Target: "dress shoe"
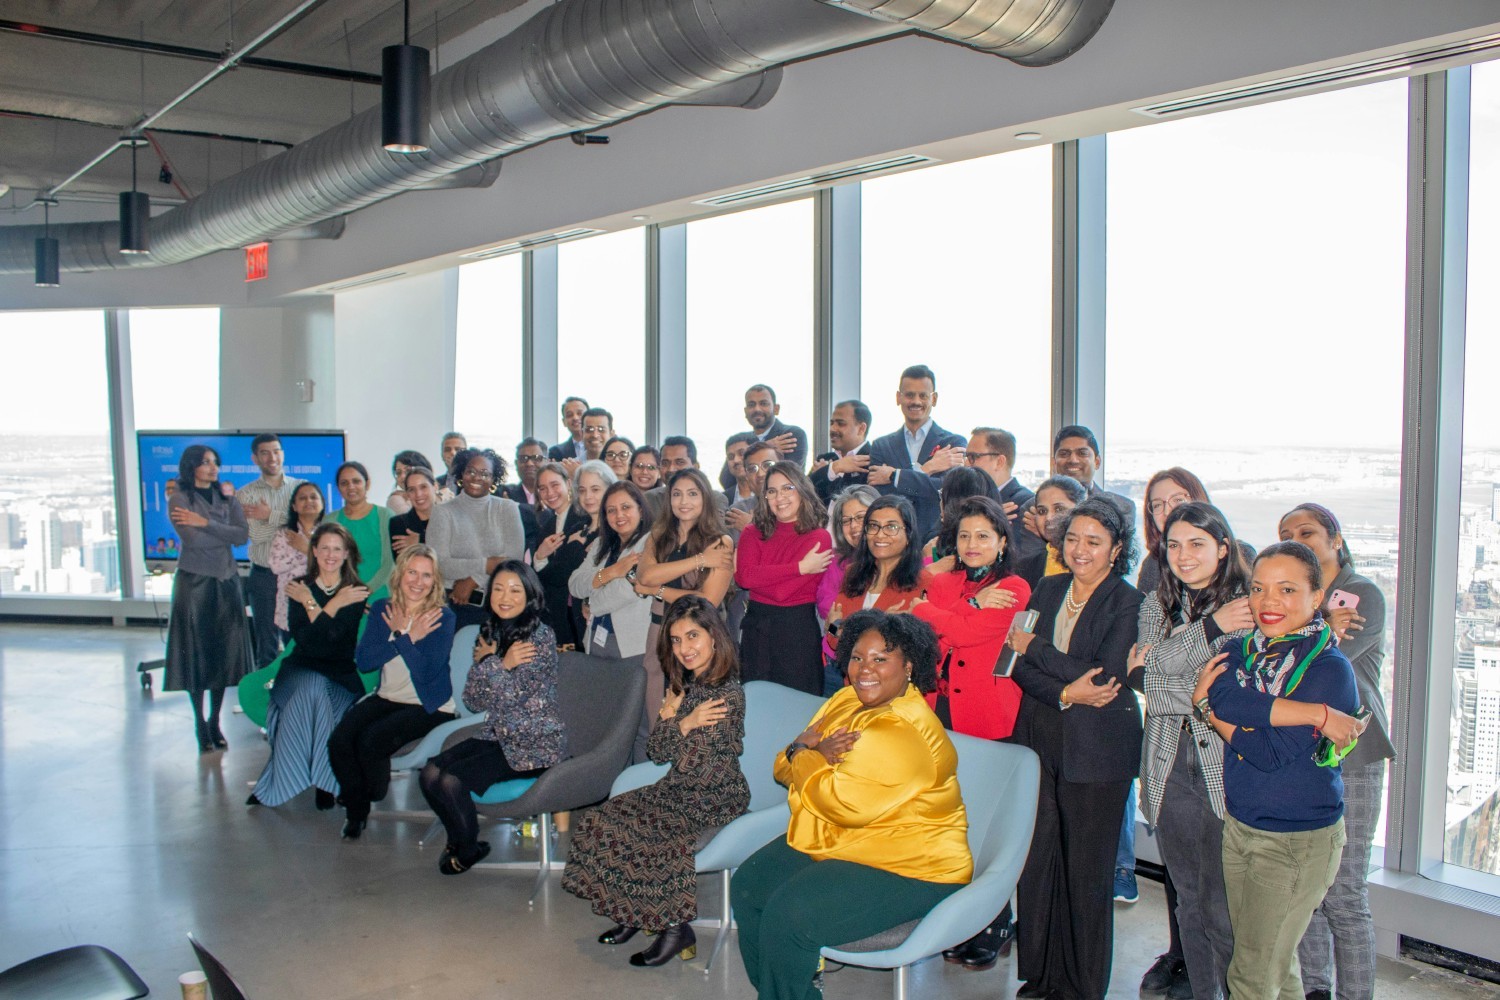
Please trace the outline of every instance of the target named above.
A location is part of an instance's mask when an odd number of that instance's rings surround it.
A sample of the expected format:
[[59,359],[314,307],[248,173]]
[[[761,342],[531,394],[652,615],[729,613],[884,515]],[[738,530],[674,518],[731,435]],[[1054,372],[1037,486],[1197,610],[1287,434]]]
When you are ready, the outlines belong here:
[[655,967],[668,963],[674,956],[686,961],[696,957],[696,939],[692,926],[686,922],[669,926],[657,936],[649,948],[630,957],[630,965],[638,967]]
[[445,851],[438,864],[440,873],[448,875],[462,874],[489,855],[492,846],[486,841],[478,841],[473,852],[466,857],[456,848],[450,851]]
[[618,924],[598,936],[599,943],[609,945],[615,945],[623,943],[629,940],[638,932],[639,928],[629,926]]
[[332,809],[335,804],[335,798],[333,794],[322,789],[315,789],[315,806],[320,811],[327,811]]
[[207,728],[208,735],[213,745],[217,749],[227,749],[228,745],[226,740],[221,731],[217,720],[213,720],[208,723]]
[[1042,1000],[1049,996],[1049,990],[1038,984],[1027,982],[1018,989],[1016,994],[1017,1000]]
[[1144,975],[1140,985],[1140,993],[1145,996],[1159,996],[1166,993],[1180,970],[1185,970],[1183,957],[1167,953],[1157,957],[1153,964]]
[[1305,995],[1306,1000],[1331,1000],[1331,991],[1326,989],[1314,989],[1306,992]]
[[[1179,974],[1174,977],[1166,993],[1167,1000],[1194,1000],[1194,993],[1185,964]],[[1325,1000],[1330,999],[1325,996]]]
[[366,825],[367,820],[348,818],[343,826],[341,835],[344,840],[354,840],[359,839]]
[[248,797],[245,804],[252,807],[259,806],[263,804],[253,792]]

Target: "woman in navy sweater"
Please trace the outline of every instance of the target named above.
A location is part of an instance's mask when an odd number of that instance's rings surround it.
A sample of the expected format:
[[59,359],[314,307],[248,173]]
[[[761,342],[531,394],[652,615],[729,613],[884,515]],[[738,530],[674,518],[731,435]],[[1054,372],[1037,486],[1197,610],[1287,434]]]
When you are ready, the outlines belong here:
[[1262,551],[1254,564],[1249,597],[1255,629],[1207,665],[1194,691],[1195,710],[1227,744],[1224,762],[1226,816],[1222,847],[1224,879],[1235,944],[1227,975],[1229,994],[1235,997],[1303,996],[1295,949],[1315,909],[1334,880],[1345,842],[1340,758],[1357,737],[1359,697],[1351,664],[1339,649],[1319,610],[1323,597],[1322,569],[1314,552],[1299,542],[1280,542]]
[[444,602],[443,580],[437,558],[428,546],[416,543],[402,550],[391,577],[392,597],[371,603],[366,625],[355,652],[355,664],[362,673],[381,672],[377,691],[350,709],[329,737],[329,760],[341,790],[339,801],[346,807],[346,821],[342,834],[347,840],[360,837],[373,802],[383,799],[389,787],[391,754],[455,716],[449,660],[455,632],[455,611]]

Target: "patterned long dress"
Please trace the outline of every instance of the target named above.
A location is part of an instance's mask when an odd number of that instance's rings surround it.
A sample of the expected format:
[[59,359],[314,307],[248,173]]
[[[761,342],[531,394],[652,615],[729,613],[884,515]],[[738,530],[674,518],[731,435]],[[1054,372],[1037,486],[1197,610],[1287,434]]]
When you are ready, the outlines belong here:
[[[675,718],[657,721],[649,737],[648,752],[652,761],[671,764],[670,770],[656,783],[621,795],[588,812],[574,832],[562,884],[565,889],[590,902],[593,911],[622,925],[656,931],[697,917],[694,845],[703,830],[724,825],[747,810],[750,795],[738,761],[743,745],[745,699],[739,682],[730,679],[718,685],[689,685]],[[677,723],[703,701],[723,697],[729,713],[719,722],[682,735]]]

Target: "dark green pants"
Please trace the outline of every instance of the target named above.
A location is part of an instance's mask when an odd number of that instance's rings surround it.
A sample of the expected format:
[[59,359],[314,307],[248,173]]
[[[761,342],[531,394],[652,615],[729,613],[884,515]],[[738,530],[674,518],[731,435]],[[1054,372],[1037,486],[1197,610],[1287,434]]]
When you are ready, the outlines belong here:
[[816,1000],[819,996],[813,985],[821,947],[846,944],[921,917],[962,885],[921,881],[865,865],[839,860],[818,861],[788,846],[784,836],[764,846],[739,868],[732,880],[731,897],[744,967],[761,1000]]

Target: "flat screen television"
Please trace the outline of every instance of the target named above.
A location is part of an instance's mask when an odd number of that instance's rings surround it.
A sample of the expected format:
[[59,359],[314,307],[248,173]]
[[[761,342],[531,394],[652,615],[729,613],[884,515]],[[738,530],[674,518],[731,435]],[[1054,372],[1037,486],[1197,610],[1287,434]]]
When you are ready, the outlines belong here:
[[[230,482],[238,489],[261,475],[251,456],[251,441],[263,431],[214,430],[192,431],[155,431],[137,431],[141,494],[142,537],[147,563],[174,563],[178,556],[179,538],[168,517],[167,500],[177,488],[178,463],[185,448],[199,443],[214,448],[221,457],[220,482]],[[284,470],[287,475],[319,484],[330,512],[343,506],[334,484],[335,471],[345,461],[345,437],[342,431],[297,431],[277,431],[284,451]],[[248,544],[235,548],[236,559],[248,561]]]

